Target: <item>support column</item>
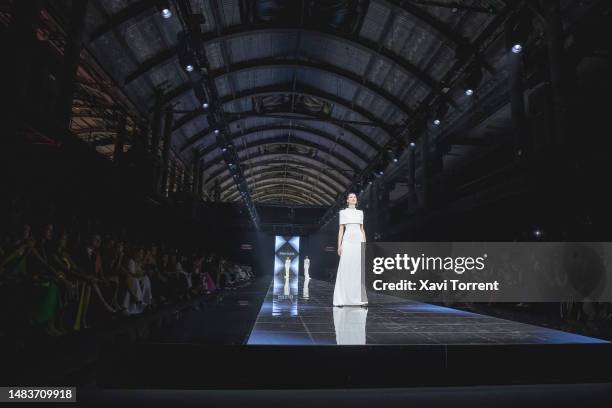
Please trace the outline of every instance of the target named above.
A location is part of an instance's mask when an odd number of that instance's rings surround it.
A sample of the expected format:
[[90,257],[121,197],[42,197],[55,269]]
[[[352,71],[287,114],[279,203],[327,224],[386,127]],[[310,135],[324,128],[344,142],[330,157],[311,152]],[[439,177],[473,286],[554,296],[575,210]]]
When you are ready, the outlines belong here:
[[144,120],[140,128],[140,138],[144,151],[150,151],[151,142],[150,139],[150,129],[149,122]]
[[168,182],[168,171],[170,151],[171,140],[173,121],[173,112],[171,108],[167,108],[165,114],[163,135],[164,139],[163,143],[162,158],[160,180],[159,188],[158,190],[160,194],[164,195],[166,186]]
[[201,179],[199,174],[200,170],[200,161],[196,154],[195,156],[194,154],[193,167],[193,175],[192,192],[194,196],[199,197],[199,195]]
[[511,20],[506,23],[505,31],[508,77],[508,82],[510,94],[510,101],[511,107],[513,156],[515,161],[519,162],[529,156],[533,147],[530,139],[524,100],[524,83],[523,60],[522,53],[515,54],[511,50],[512,45],[511,32],[513,21]]
[[192,191],[192,187],[191,182],[192,184],[192,179],[191,175],[194,173],[192,171],[188,171],[188,167],[185,167],[184,170],[183,182],[183,186],[182,191],[186,192],[190,192]]
[[175,165],[176,171],[175,187],[175,191],[178,193],[183,191],[183,186],[185,173],[183,168],[176,161]]
[[27,117],[28,94],[29,88],[28,84],[32,76],[33,67],[35,55],[32,51],[37,49],[36,31],[39,25],[40,15],[45,0],[31,0],[29,1],[13,1],[11,9],[11,21],[2,42],[3,48],[7,50],[5,63],[1,69],[0,82],[3,86],[4,91],[1,98],[7,108],[6,112],[5,135],[0,139],[0,143],[11,143],[17,140],[17,131],[22,119]]
[[69,130],[72,113],[73,96],[76,86],[77,71],[80,61],[80,56],[85,28],[86,17],[89,0],[81,0],[77,1],[72,1],[72,8],[71,12],[70,23],[64,55],[64,65],[59,104],[59,118],[61,129]]
[[193,167],[193,176],[192,191],[193,195],[197,197],[198,195],[200,179],[199,176],[199,161],[197,155],[194,155],[192,169]]
[[369,215],[368,219],[369,221],[368,229],[372,231],[372,240],[380,240],[379,225],[379,214],[380,210],[379,205],[379,180],[374,180],[371,185],[370,191],[369,210]]
[[150,149],[151,155],[155,158],[159,157],[159,149],[160,135],[162,131],[163,106],[162,103],[162,93],[158,90],[155,95],[156,102],[155,102],[152,122],[151,133],[151,142]]
[[115,141],[114,151],[113,158],[113,162],[118,165],[122,159],[124,146],[127,133],[126,124],[127,126],[127,119],[125,114],[121,113],[118,118],[118,122],[117,137]]
[[569,114],[567,106],[567,98],[566,85],[568,80],[566,72],[567,68],[564,53],[564,37],[559,0],[542,0],[547,25],[546,30],[546,39],[548,52],[550,72],[551,94],[554,122],[553,126],[554,130],[554,144],[560,151],[564,151],[567,143],[568,121]]
[[198,197],[202,198],[204,191],[204,176],[203,172],[204,168],[204,162],[202,158],[200,161],[199,159],[198,170],[198,189],[197,194],[198,192]]
[[421,187],[421,207],[425,210],[429,209],[430,201],[429,171],[430,143],[430,139],[431,135],[429,129],[426,129],[423,133],[422,139],[421,150],[421,177],[420,181]]
[[416,146],[412,147],[412,145],[409,149],[408,162],[408,184],[410,201],[414,203],[417,199],[416,188]]
[[214,200],[215,202],[219,202],[221,197],[221,189],[220,184],[218,178],[216,178],[214,182],[213,193]]
[[174,193],[176,184],[177,170],[176,166],[174,162],[170,162],[168,165],[167,190],[167,196],[169,197]]

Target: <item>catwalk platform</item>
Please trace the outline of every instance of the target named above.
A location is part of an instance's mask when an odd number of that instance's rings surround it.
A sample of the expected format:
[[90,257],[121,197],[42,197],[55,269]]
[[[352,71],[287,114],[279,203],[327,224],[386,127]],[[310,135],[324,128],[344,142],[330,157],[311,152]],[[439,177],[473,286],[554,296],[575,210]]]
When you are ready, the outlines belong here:
[[368,309],[350,307],[330,308],[333,284],[312,279],[305,287],[303,279],[282,279],[264,275],[244,292],[239,290],[223,295],[223,300],[177,321],[174,327],[164,327],[165,336],[109,345],[103,350],[98,368],[98,385],[111,388],[222,389],[266,389],[391,387],[612,382],[612,343],[603,340],[440,306],[411,302],[395,297],[371,294]]
[[284,279],[283,275],[277,275],[272,281],[248,341],[249,345],[345,345],[374,344],[387,345],[458,345],[525,344],[566,344],[577,343],[586,344],[609,343],[603,340],[478,314],[452,308],[410,301],[397,297],[372,292],[368,293],[369,307],[332,307],[333,283],[312,279],[306,281],[302,278]]

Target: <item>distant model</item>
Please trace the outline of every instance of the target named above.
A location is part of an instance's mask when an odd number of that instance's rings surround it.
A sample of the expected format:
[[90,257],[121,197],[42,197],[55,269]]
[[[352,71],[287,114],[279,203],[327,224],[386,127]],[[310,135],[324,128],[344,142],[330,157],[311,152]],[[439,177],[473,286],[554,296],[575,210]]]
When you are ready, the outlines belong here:
[[364,216],[363,211],[356,208],[357,201],[357,197],[355,193],[350,193],[346,199],[347,207],[339,212],[338,253],[340,259],[336,279],[333,297],[333,306],[365,306],[368,302],[363,281],[361,274],[361,242],[366,242],[366,238],[363,223]]
[[291,264],[291,260],[290,257],[286,257],[285,264],[285,278],[288,278],[289,276]]
[[305,279],[310,279],[309,272],[310,261],[307,255],[304,260],[304,273]]

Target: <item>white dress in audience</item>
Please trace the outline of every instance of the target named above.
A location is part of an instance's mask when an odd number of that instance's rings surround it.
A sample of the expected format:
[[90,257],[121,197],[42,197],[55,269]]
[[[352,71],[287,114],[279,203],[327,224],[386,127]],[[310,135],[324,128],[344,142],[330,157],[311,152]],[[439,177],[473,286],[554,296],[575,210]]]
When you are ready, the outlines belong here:
[[181,262],[179,260],[176,265],[176,273],[184,277],[185,280],[187,285],[188,289],[191,289],[192,285],[191,274],[184,270],[183,270]]
[[150,281],[148,279],[142,279],[138,275],[142,273],[141,269],[133,259],[128,260],[128,274],[126,279],[129,290],[127,291],[123,300],[123,306],[128,314],[137,314],[143,312],[147,304],[145,300],[146,298],[150,303],[151,295]]

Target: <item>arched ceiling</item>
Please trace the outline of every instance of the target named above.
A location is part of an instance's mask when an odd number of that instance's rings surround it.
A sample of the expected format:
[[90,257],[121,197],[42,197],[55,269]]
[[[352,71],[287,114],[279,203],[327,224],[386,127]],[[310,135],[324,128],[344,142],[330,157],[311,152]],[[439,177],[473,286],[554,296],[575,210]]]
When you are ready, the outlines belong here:
[[[197,88],[208,90],[206,83],[213,88],[215,111],[221,117],[226,139],[232,143],[254,202],[330,205],[366,169],[388,143],[401,140],[399,131],[429,97],[436,94],[453,106],[457,102],[443,80],[462,55],[473,51],[473,43],[507,2],[499,0],[448,1],[354,0],[323,1],[275,0],[170,0],[171,18],[162,19],[155,0],[92,0],[88,18],[88,47],[146,116],[152,114],[156,93],[162,92],[162,103],[175,109],[172,144],[186,161],[203,160],[205,188],[219,181],[223,200],[233,201],[242,199],[213,130],[220,124],[211,122],[210,113],[202,109]],[[185,9],[205,18],[198,23],[202,34],[198,41],[207,63],[206,72],[188,74],[181,65],[178,34],[186,29],[179,16]]]

